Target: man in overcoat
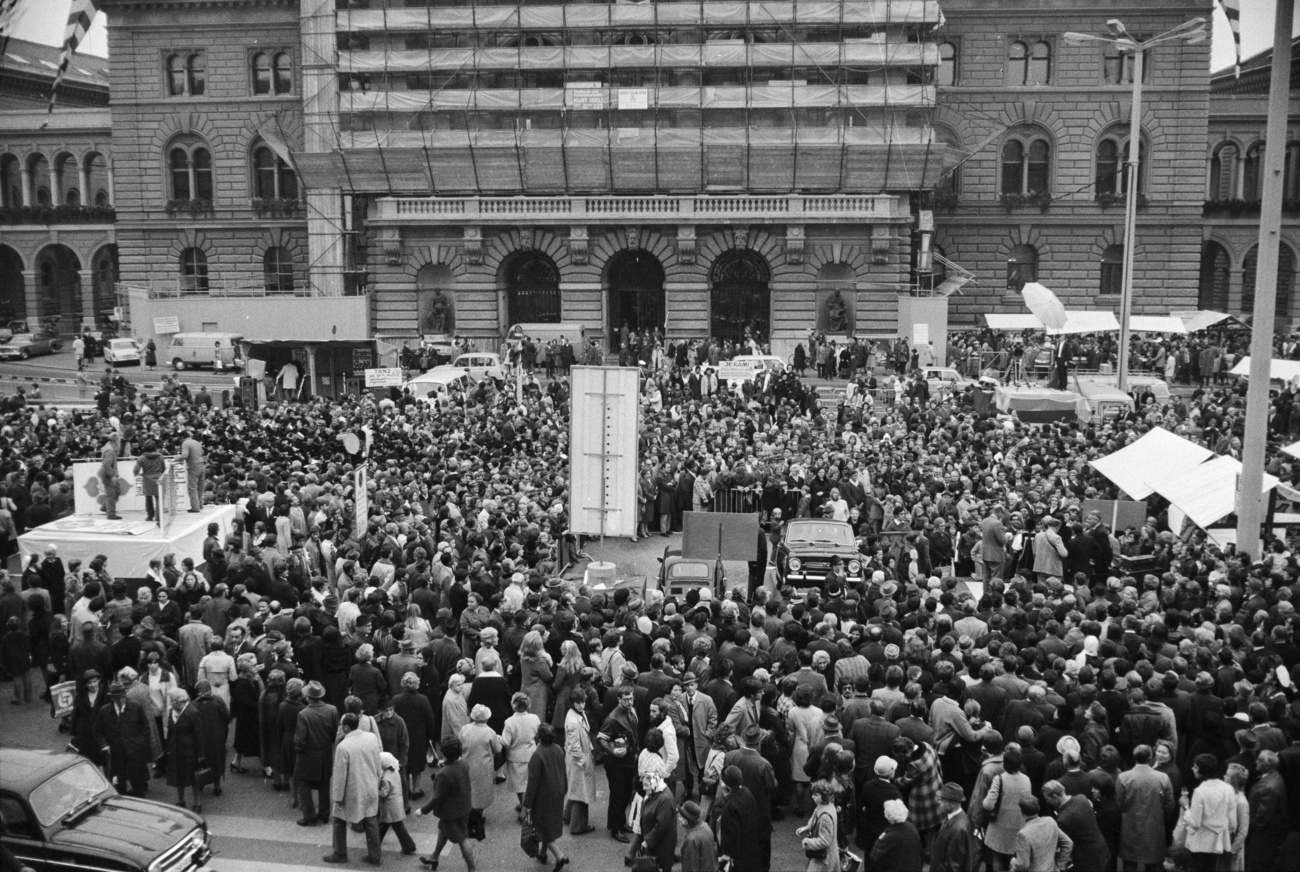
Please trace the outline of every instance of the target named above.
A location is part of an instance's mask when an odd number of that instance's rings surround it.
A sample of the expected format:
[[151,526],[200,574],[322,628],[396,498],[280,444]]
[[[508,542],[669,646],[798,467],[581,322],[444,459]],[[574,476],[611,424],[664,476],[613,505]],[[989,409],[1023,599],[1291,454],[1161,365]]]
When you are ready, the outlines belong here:
[[1126,867],[1157,868],[1163,864],[1166,844],[1166,819],[1174,813],[1176,799],[1169,777],[1151,766],[1154,754],[1150,745],[1142,744],[1135,747],[1133,753],[1134,765],[1132,769],[1119,773],[1116,786],[1116,802],[1122,820],[1118,853],[1119,859]]
[[93,733],[96,745],[106,753],[108,775],[122,793],[128,793],[133,796],[144,796],[148,787],[151,752],[151,724],[147,714],[139,704],[127,699],[124,686],[115,680],[109,687],[110,702],[96,713],[93,725]]
[[[303,692],[309,703],[298,715],[294,741],[296,753],[294,775],[297,784],[299,804],[303,816],[296,822],[302,827],[328,822],[330,806],[327,802],[333,764],[333,744],[339,721],[338,709],[324,701],[325,691],[319,682],[310,681]],[[313,802],[313,789],[319,804]]]
[[380,739],[376,734],[358,729],[359,717],[350,711],[340,719],[341,738],[335,748],[330,786],[333,824],[333,852],[323,857],[324,862],[334,864],[347,863],[347,833],[349,824],[361,824],[364,830],[367,847],[365,862],[375,867],[381,864],[378,816],[379,810],[379,784],[382,773]]

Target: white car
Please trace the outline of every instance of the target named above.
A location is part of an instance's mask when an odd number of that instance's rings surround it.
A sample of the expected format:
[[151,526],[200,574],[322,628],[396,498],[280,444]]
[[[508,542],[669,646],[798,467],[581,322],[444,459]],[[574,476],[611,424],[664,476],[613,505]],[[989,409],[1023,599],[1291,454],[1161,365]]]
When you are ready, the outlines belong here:
[[778,357],[769,355],[741,355],[719,363],[717,369],[720,382],[733,382],[737,384],[749,381],[772,372],[781,372],[787,368],[787,363]]
[[141,349],[135,340],[127,338],[109,339],[103,348],[103,356],[105,363],[116,365],[129,363],[140,364],[142,360]]
[[941,389],[954,392],[965,390],[969,385],[974,384],[974,380],[964,376],[952,367],[927,366],[922,368],[922,374],[926,381],[931,393],[938,393]]
[[503,381],[505,377],[505,370],[498,354],[486,352],[469,352],[458,356],[451,365],[462,369],[475,381],[480,381],[486,378],[491,378],[497,381]]

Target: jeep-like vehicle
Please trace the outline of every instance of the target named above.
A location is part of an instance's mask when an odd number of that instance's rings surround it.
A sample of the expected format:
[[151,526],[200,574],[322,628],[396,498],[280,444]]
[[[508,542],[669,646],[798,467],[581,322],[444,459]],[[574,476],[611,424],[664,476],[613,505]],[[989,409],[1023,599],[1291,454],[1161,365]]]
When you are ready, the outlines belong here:
[[848,582],[861,582],[863,578],[863,562],[852,527],[848,522],[828,519],[800,518],[788,522],[777,552],[776,565],[781,584],[792,586],[799,595],[812,588],[823,592],[834,558],[840,557],[844,562]]

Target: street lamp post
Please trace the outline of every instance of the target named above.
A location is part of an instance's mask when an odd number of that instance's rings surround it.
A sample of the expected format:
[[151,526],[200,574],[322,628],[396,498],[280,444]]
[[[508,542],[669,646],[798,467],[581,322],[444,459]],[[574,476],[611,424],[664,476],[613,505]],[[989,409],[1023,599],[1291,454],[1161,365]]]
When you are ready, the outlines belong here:
[[1205,38],[1205,18],[1195,18],[1187,21],[1168,31],[1141,42],[1131,35],[1119,19],[1111,19],[1106,23],[1111,35],[1107,37],[1071,32],[1062,35],[1067,45],[1079,45],[1099,42],[1113,44],[1121,54],[1131,52],[1134,56],[1128,151],[1125,171],[1126,197],[1120,314],[1119,350],[1117,365],[1117,383],[1120,391],[1128,391],[1130,329],[1133,295],[1133,278],[1140,151],[1143,74],[1145,52],[1156,45],[1173,41],[1199,42]]

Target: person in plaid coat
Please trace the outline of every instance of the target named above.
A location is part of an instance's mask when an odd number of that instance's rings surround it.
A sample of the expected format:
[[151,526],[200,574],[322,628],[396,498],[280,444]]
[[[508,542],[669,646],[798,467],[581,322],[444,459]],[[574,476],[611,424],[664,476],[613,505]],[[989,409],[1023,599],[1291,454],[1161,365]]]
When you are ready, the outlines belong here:
[[937,753],[933,746],[927,743],[918,744],[907,738],[900,736],[893,741],[894,758],[903,762],[904,772],[895,780],[906,800],[910,820],[920,833],[927,849],[945,818],[940,806],[939,794],[944,782]]

